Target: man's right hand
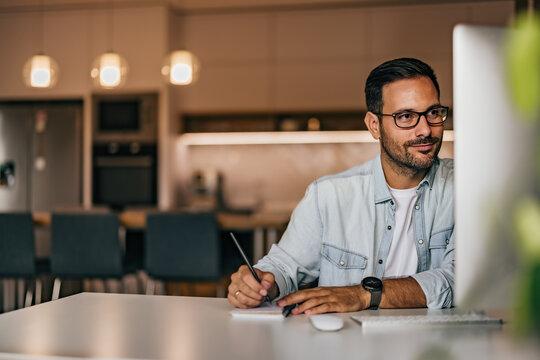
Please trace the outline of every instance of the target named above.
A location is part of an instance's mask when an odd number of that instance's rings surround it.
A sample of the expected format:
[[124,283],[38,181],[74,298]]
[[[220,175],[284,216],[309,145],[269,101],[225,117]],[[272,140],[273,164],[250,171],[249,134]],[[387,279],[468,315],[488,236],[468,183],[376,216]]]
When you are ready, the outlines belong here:
[[228,301],[234,306],[240,308],[250,308],[258,306],[264,301],[264,297],[267,295],[272,299],[278,296],[278,288],[273,274],[269,272],[264,272],[257,269],[254,269],[262,283],[257,281],[249,269],[246,265],[242,265],[238,270],[238,271],[231,275],[231,283],[228,288]]

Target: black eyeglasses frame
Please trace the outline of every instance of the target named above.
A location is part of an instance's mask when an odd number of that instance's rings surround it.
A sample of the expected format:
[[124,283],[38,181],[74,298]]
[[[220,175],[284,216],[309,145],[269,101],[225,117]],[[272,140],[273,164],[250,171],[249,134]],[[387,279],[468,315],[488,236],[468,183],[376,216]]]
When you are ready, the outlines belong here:
[[[434,126],[440,125],[444,123],[448,117],[449,107],[447,106],[438,105],[434,106],[423,112],[419,112],[410,110],[404,111],[400,111],[392,114],[374,113],[374,114],[380,117],[383,116],[389,116],[393,117],[396,126],[401,129],[409,129],[413,128],[417,126],[419,122],[421,117],[424,116],[429,125]],[[406,126],[402,126],[398,125],[396,117],[404,113],[413,113],[418,115],[417,121],[414,125]],[[427,118],[426,114],[435,109],[445,109],[446,113],[442,120],[438,122],[430,122]]]

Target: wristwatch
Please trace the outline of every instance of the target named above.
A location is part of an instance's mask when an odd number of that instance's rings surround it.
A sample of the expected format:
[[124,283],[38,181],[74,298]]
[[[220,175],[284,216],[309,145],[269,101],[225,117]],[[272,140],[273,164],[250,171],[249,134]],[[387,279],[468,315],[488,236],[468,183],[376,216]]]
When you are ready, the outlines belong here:
[[383,282],[379,278],[373,277],[367,277],[362,280],[361,284],[365,290],[370,292],[371,294],[370,307],[367,309],[378,309],[381,299],[383,286]]

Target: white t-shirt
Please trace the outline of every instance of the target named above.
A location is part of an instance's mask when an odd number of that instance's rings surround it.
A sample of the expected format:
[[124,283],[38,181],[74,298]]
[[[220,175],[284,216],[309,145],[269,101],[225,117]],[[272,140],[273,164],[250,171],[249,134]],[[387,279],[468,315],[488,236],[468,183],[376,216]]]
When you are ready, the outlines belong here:
[[384,277],[405,277],[416,273],[418,264],[418,259],[414,237],[414,226],[412,213],[418,196],[416,188],[408,189],[397,189],[389,188],[395,203],[395,220],[393,238],[390,248],[384,273]]

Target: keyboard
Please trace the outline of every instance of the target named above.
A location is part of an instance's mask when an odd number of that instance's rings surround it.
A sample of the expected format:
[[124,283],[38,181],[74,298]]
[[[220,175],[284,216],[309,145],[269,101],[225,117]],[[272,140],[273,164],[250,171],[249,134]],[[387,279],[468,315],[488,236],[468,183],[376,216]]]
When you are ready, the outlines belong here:
[[364,316],[360,315],[352,316],[352,319],[360,323],[362,327],[373,328],[390,327],[411,326],[452,325],[485,325],[502,324],[502,319],[490,317],[480,313],[468,313],[466,314],[432,314],[407,316],[403,315],[399,316],[388,316],[384,315],[380,316]]

